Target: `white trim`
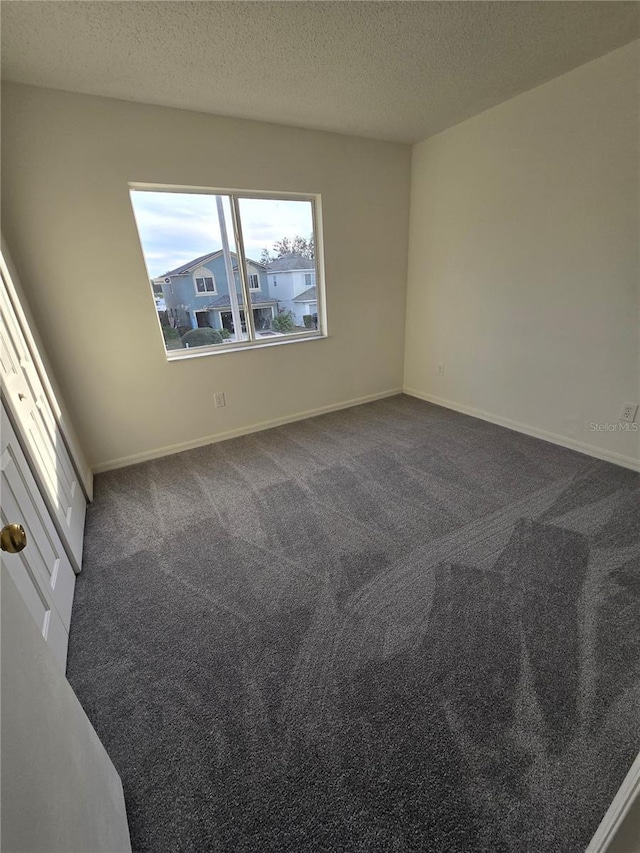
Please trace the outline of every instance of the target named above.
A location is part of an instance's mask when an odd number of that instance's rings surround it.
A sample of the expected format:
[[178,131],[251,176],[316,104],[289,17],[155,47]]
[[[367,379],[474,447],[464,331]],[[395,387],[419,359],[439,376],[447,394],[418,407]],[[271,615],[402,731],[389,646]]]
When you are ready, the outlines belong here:
[[[215,295],[218,295],[218,291],[214,273],[206,267],[199,266],[191,273],[196,297],[203,297]],[[205,290],[201,292],[197,289],[197,278],[201,278],[205,287]],[[206,290],[206,279],[211,278],[214,290]]]
[[[314,266],[309,266],[309,267],[289,269],[274,270],[272,273],[267,271],[267,275],[274,275],[294,274],[301,273],[305,275],[313,275],[316,271]],[[304,288],[307,289],[316,285],[313,284],[307,285],[305,283]],[[281,259],[282,258],[275,258],[272,264]],[[306,259],[312,262],[315,259]]]
[[[228,198],[231,206],[233,223],[236,240],[236,252],[229,253],[236,258],[246,303],[251,305],[250,292],[257,292],[262,289],[262,282],[258,288],[250,288],[246,277],[249,263],[259,266],[266,271],[266,267],[246,255],[242,234],[242,218],[239,206],[239,200],[289,200],[309,203],[311,208],[312,224],[312,233],[314,244],[314,258],[309,260],[310,266],[303,270],[286,270],[281,273],[297,273],[301,272],[315,274],[315,285],[317,289],[318,319],[318,327],[323,334],[327,333],[326,301],[325,292],[326,288],[323,261],[323,239],[321,209],[321,195],[317,193],[302,193],[237,190],[157,184],[149,184],[137,182],[129,182],[129,193],[137,226],[134,198],[136,192],[151,192],[201,194]],[[195,296],[204,296],[208,293],[218,294],[218,288],[214,278],[214,291],[198,292],[195,279],[208,276],[197,275],[202,267],[218,251],[200,260],[200,266],[195,269],[193,264],[183,269],[183,273],[175,274],[180,275],[192,272]],[[249,339],[255,341],[255,331],[252,314],[247,315],[247,331]],[[145,250],[140,233],[138,233],[142,254],[149,273]],[[230,277],[234,280],[228,283],[228,290],[235,286],[235,276]],[[273,287],[277,286],[274,275]]]
[[25,340],[54,418],[58,426],[69,456],[88,502],[93,499],[93,479],[91,470],[83,451],[75,437],[75,431],[72,424],[67,428],[68,419],[60,404],[47,368],[48,363],[43,360],[38,338],[34,336],[31,325],[23,307],[23,290],[16,270],[3,237],[0,252],[0,274],[4,281],[10,302]]
[[323,414],[344,409],[385,398],[402,394],[402,388],[395,388],[386,391],[364,396],[275,419],[270,420],[208,436],[202,438],[167,446],[98,464],[91,468],[94,474],[129,466],[135,464],[245,435],[317,416]]
[[636,798],[640,797],[640,753],[636,758],[609,807],[588,846],[585,853],[604,853],[614,839],[616,833],[621,826]]
[[598,447],[516,421],[479,409],[405,387],[402,392],[407,395],[505,427],[585,454],[636,471],[640,471],[640,460],[614,452],[607,451]]
[[[165,350],[166,359],[170,363],[187,359],[217,355],[247,350],[251,350],[287,344],[292,344],[306,341],[327,339],[327,335],[321,333],[316,329],[308,329],[308,330],[296,333],[276,333],[277,336],[257,337],[255,341],[244,340],[186,349]],[[210,310],[220,311],[220,313],[230,313],[230,308],[217,308]],[[241,316],[244,316],[244,307],[240,309]]]
[[128,182],[129,190],[147,192],[186,193],[213,195],[234,195],[239,198],[253,199],[260,198],[278,200],[292,200],[313,201],[322,195],[318,192],[303,192],[254,190],[243,188],[220,188],[204,186],[199,186],[137,182]]
[[[204,308],[197,308],[193,309],[194,316],[195,315],[202,313],[209,315],[211,313],[216,309]],[[196,327],[193,327],[192,330],[199,328],[207,328],[205,327],[201,327],[197,324]],[[196,323],[198,323],[197,315],[196,318]]]

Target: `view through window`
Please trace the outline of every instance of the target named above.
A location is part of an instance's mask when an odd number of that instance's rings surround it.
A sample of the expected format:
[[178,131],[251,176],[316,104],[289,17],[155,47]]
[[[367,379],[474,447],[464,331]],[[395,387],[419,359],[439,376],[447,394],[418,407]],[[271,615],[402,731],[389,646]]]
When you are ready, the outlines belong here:
[[187,356],[188,350],[219,351],[286,340],[301,340],[323,334],[317,266],[316,201],[313,197],[282,198],[219,192],[194,192],[131,188],[132,205],[167,353],[171,357]]

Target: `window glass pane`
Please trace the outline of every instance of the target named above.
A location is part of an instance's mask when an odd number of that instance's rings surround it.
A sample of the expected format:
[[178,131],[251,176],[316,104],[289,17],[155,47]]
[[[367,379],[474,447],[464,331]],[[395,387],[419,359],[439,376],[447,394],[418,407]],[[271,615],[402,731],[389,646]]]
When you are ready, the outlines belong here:
[[266,280],[259,293],[251,293],[256,336],[262,338],[273,338],[313,331],[317,328],[318,309],[315,289],[309,286],[311,273],[315,275],[315,240],[313,230],[313,210],[311,201],[282,199],[240,198],[238,202],[244,245],[247,262],[260,262]]
[[[246,324],[240,314],[243,302],[237,267],[238,261],[233,233],[230,198],[222,194],[222,216],[229,246],[231,273],[228,277],[222,243],[220,219],[216,195],[132,190],[131,198],[143,252],[152,288],[163,293],[155,299],[166,350],[189,349],[247,340]],[[193,284],[196,269],[200,273]],[[211,277],[202,274],[207,270],[211,272]]]

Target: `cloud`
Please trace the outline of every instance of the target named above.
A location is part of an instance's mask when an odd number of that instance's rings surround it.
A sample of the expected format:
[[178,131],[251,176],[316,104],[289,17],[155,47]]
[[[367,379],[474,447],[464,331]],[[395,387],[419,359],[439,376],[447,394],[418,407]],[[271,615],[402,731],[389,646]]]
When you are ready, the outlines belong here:
[[[215,196],[209,194],[132,191],[131,197],[143,251],[150,276],[154,278],[201,255],[218,250],[222,247],[216,200]],[[309,202],[271,199],[240,199],[239,204],[245,249],[248,256],[259,259],[263,248],[271,249],[274,242],[285,237],[293,238],[297,235],[308,237],[312,232],[311,206]],[[235,250],[229,197],[223,195],[223,204],[231,251]]]

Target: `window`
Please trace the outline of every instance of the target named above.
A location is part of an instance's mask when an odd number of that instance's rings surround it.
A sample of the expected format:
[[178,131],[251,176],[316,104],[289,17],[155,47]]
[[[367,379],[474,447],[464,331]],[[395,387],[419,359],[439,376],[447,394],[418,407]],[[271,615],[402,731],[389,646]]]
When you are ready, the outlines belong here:
[[214,278],[208,275],[196,275],[195,280],[196,290],[198,294],[216,293]]
[[305,274],[305,286],[307,287],[311,287],[312,285],[312,276],[310,273],[306,273],[308,274]]
[[168,359],[325,337],[323,289],[317,288],[318,324],[310,327],[305,316],[309,305],[296,300],[301,294],[295,270],[315,270],[304,275],[308,286],[323,279],[318,273],[319,237],[319,198],[315,196],[278,195],[132,186],[130,192],[134,215],[150,281],[162,284],[162,299],[154,302]]

